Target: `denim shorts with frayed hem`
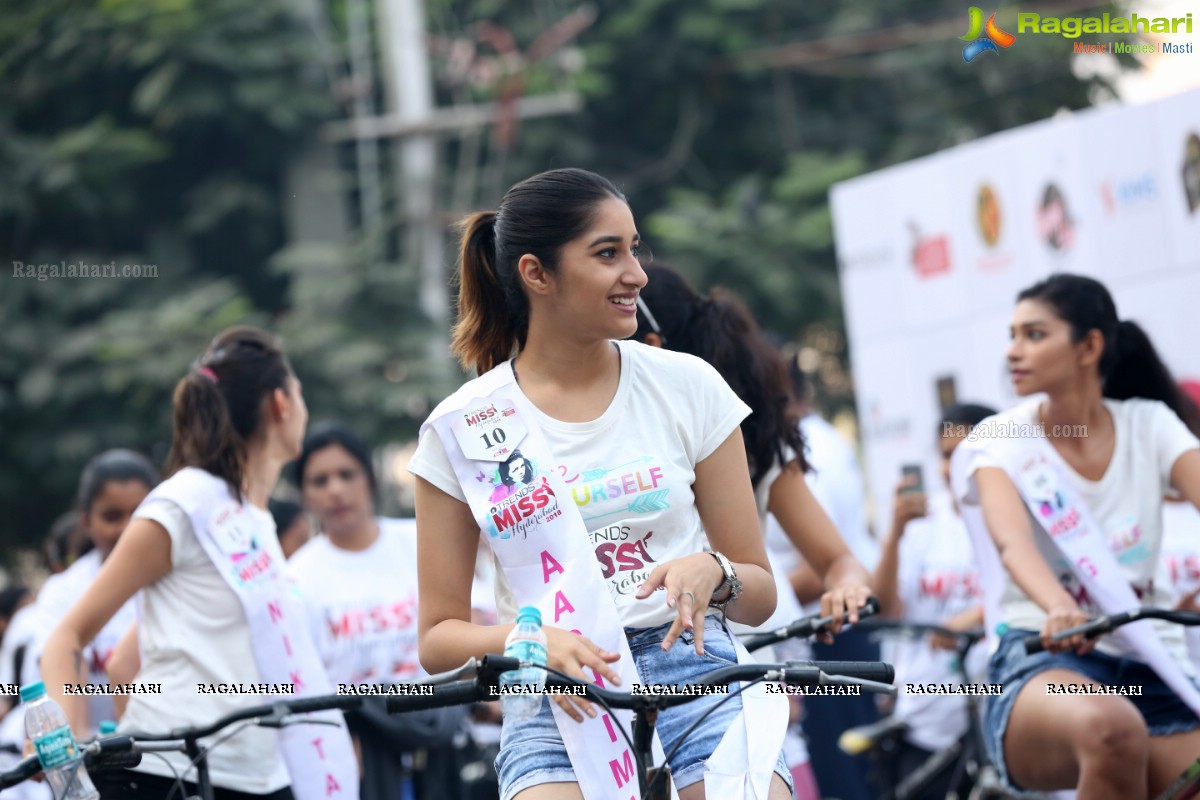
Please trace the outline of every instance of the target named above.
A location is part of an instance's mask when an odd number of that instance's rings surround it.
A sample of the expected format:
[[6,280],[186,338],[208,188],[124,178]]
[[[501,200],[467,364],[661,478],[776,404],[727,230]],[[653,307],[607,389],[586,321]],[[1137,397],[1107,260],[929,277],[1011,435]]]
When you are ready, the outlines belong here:
[[1003,741],[1017,696],[1023,687],[1039,673],[1056,669],[1070,670],[1102,686],[1141,686],[1143,694],[1126,696],[1140,712],[1151,736],[1163,736],[1200,728],[1200,719],[1158,676],[1151,667],[1142,662],[1094,651],[1082,656],[1072,652],[1025,654],[1023,639],[1038,633],[1034,631],[1011,629],[1004,634],[989,662],[989,683],[1003,685],[1003,695],[989,697],[984,721],[986,742],[990,756],[1007,784],[1020,791],[1020,787],[1011,780],[1003,755]]
[[[501,735],[501,749],[496,761],[502,800],[510,800],[523,790],[540,784],[577,781],[547,698],[543,701],[540,713],[532,719],[515,723],[504,722]],[[686,630],[669,652],[663,652],[660,645],[671,625],[640,629],[626,629],[630,650],[643,683],[688,684],[708,671],[737,663],[736,652],[730,635],[716,617],[706,617],[703,656],[695,654],[693,637]],[[701,715],[716,706],[700,725],[688,735],[669,761],[675,787],[682,788],[703,780],[706,762],[743,706],[737,695],[710,695],[661,711],[658,716],[656,728],[665,752],[670,754],[684,734]],[[792,792],[792,778],[780,751],[775,770]]]

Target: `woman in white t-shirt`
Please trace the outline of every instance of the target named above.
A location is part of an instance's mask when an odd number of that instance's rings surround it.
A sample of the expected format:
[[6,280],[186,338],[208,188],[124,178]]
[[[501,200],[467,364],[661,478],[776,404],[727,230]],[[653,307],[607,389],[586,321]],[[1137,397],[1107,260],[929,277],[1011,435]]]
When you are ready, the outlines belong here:
[[[739,423],[748,410],[712,368],[695,358],[622,340],[636,331],[636,299],[647,278],[639,261],[641,242],[628,202],[608,180],[583,170],[561,169],[534,176],[509,189],[496,211],[475,214],[465,222],[459,269],[459,316],[452,349],[482,375],[434,410],[409,468],[417,477],[416,501],[420,558],[422,664],[432,672],[456,667],[472,656],[502,651],[519,603],[543,608],[550,666],[572,675],[628,689],[631,682],[682,684],[738,657],[732,638],[709,608],[723,609],[731,619],[757,625],[776,607],[775,587],[760,536],[745,535],[759,526]],[[554,696],[533,719],[505,722],[498,762],[502,800],[632,795],[632,754],[602,755],[625,747],[609,719],[581,697]],[[778,755],[786,722],[787,703],[753,702],[770,721],[751,730],[740,695],[720,705],[706,723],[684,738],[687,728],[721,698],[702,698],[660,713],[657,726],[681,799],[695,800],[722,783],[747,776],[772,798],[790,797],[789,774]],[[470,599],[477,543],[482,529],[497,558],[498,627],[472,624]],[[487,502],[509,448],[520,448],[536,475],[536,483],[489,510]],[[734,737],[774,736],[778,743],[726,757],[725,731]],[[536,575],[509,560],[545,543]],[[540,531],[570,528],[570,539],[545,539]],[[594,731],[579,750],[576,732]],[[572,558],[562,563],[554,556],[564,549]],[[547,596],[542,586],[562,586]]]
[[[115,449],[102,453],[91,460],[81,475],[77,501],[80,511],[80,527],[94,547],[64,571],[51,576],[39,591],[36,607],[47,636],[94,581],[104,562],[108,559],[135,511],[158,482],[158,472],[145,456],[129,450]],[[97,684],[107,683],[107,666],[123,634],[136,619],[136,601],[131,597],[113,616],[82,652],[88,667],[88,681]],[[87,730],[94,735],[102,721],[116,719],[113,699],[105,696],[93,696],[87,702]],[[37,679],[37,674],[24,676],[27,683]]]
[[[915,486],[916,476],[902,479],[895,492],[890,529],[884,541],[874,578],[883,616],[960,631],[979,628],[984,622],[978,568],[965,525],[951,493],[941,492],[928,497],[923,489]],[[965,697],[909,693],[902,688],[909,683],[959,684],[962,671],[954,664],[956,640],[935,636],[892,642],[890,658],[897,666],[896,685],[900,687],[893,714],[907,723],[903,741],[893,757],[899,780],[914,771],[935,752],[951,746],[966,730],[968,722]],[[937,430],[943,482],[948,490],[951,456],[973,427],[996,411],[974,404],[957,404],[944,410]],[[949,792],[955,764],[948,762],[920,797],[941,799]]]
[[[1154,580],[1159,568],[1163,496],[1176,489],[1193,505],[1200,505],[1200,453],[1197,441],[1177,414],[1190,411],[1143,331],[1132,322],[1118,320],[1114,302],[1103,285],[1086,277],[1056,274],[1020,293],[1013,317],[1008,358],[1015,390],[1021,396],[1041,395],[980,424],[954,456],[955,486],[969,523],[986,528],[1003,567],[994,586],[984,572],[989,608],[1008,629],[992,658],[990,682],[1005,684],[1003,697],[988,697],[988,743],[1005,776],[1017,787],[1041,791],[1077,787],[1080,797],[1133,799],[1156,795],[1200,753],[1200,718],[1176,693],[1194,693],[1181,628],[1155,623],[1134,656],[1116,637],[1105,637],[1094,647],[1077,636],[1058,643],[1047,637],[1099,614],[1083,580],[1138,596],[1147,607],[1171,604],[1167,588]],[[1141,697],[1060,692],[1066,684],[1141,685]],[[1039,631],[1049,652],[1026,656],[1021,638]],[[1058,539],[1048,536],[1040,520],[1046,518]]]
[[[309,433],[294,469],[305,507],[316,517],[321,533],[301,548],[288,563],[288,571],[303,596],[315,642],[332,683],[374,685],[410,682],[423,676],[417,653],[417,616],[418,602],[415,520],[376,517],[374,505],[378,485],[367,446],[343,424],[327,423]],[[388,715],[383,697],[369,698],[363,709],[345,715],[362,762],[361,800],[390,800],[403,795],[402,786],[412,781],[412,752],[429,749],[438,763],[447,761],[451,736],[463,727],[465,713],[459,708]],[[424,790],[419,796],[453,796],[455,787],[439,787],[442,791]],[[417,776],[419,785],[427,776]]]
[[[175,388],[173,445],[166,470],[169,476],[142,504],[93,583],[48,639],[41,666],[48,693],[62,705],[78,735],[83,733],[81,699],[61,694],[62,684],[86,682],[80,652],[130,596],[141,590],[138,634],[142,658],[135,683],[161,689],[158,693],[134,693],[121,720],[120,730],[158,732],[212,722],[219,716],[284,695],[305,695],[329,688],[305,625],[303,609],[294,601],[282,572],[283,557],[266,506],[283,465],[298,456],[308,416],[299,382],[274,337],[253,328],[232,328],[221,333]],[[291,727],[301,738],[251,725],[209,750],[208,764],[218,800],[267,797],[277,800],[314,797],[318,786],[338,785],[340,798],[357,796],[357,776],[350,742],[338,715],[325,715],[335,726],[321,726],[319,753],[299,741],[314,738],[307,726]],[[195,778],[187,755],[165,752],[162,759],[144,759],[135,771],[99,774],[97,781],[103,797],[162,799],[179,776]],[[226,691],[230,686],[269,687],[263,694]]]
[[[702,297],[676,269],[657,263],[646,268],[648,283],[639,296],[639,328],[634,338],[650,345],[693,355],[712,365],[753,412],[740,422],[755,495],[761,534],[765,537],[768,512],[779,524],[793,550],[811,566],[822,589],[820,614],[827,616],[841,609],[860,607],[870,595],[870,575],[858,561],[810,489],[804,474],[810,470],[796,401],[790,396],[787,366],[777,351],[767,342],[748,310],[735,296],[718,288]],[[776,611],[759,629],[774,629],[790,623],[804,614],[785,569],[766,547],[776,583],[778,599]],[[788,760],[799,800],[819,796],[803,740],[790,750]],[[806,657],[807,643],[791,640],[757,654],[765,662]],[[735,634],[756,631],[755,627],[732,625]],[[826,633],[822,639],[831,641],[833,633]]]

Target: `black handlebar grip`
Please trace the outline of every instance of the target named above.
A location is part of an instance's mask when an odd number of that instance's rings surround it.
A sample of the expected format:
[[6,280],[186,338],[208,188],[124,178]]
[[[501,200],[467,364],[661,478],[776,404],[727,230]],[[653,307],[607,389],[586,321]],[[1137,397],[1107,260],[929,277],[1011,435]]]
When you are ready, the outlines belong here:
[[13,787],[31,778],[41,772],[42,768],[37,756],[30,756],[25,759],[9,770],[0,773],[0,789]]
[[386,701],[387,713],[401,713],[460,705],[465,705],[489,699],[487,686],[478,686],[473,679],[435,686],[432,694],[416,695],[389,696]]
[[880,602],[877,597],[871,595],[867,600],[863,607],[859,608],[858,612],[861,619],[879,614],[880,610]]
[[1030,655],[1043,652],[1045,649],[1041,636],[1035,634],[1023,639],[1023,643],[1026,653]]
[[363,701],[362,696],[350,695],[340,695],[335,697],[321,696],[284,701],[288,712],[294,714],[298,714],[329,710],[347,710],[360,707]]
[[105,753],[87,760],[87,768],[89,772],[132,768],[138,766],[142,759],[142,754],[131,752],[117,752],[113,753]]
[[889,684],[893,683],[895,674],[893,665],[883,662],[829,661],[811,661],[807,662],[790,662],[790,666],[812,666],[829,675],[837,675]]

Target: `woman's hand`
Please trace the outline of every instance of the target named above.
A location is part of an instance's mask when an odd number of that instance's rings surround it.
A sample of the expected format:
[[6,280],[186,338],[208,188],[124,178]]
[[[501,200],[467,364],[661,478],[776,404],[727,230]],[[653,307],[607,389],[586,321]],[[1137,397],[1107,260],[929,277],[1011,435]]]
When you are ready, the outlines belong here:
[[893,505],[893,534],[898,537],[903,535],[905,528],[910,521],[927,516],[927,495],[922,491],[912,491],[918,481],[916,476],[910,475],[903,478],[896,486]]
[[703,642],[704,622],[709,602],[716,590],[725,580],[724,572],[718,562],[710,553],[703,552],[666,562],[653,570],[635,595],[637,599],[646,599],[657,589],[665,588],[667,606],[676,610],[677,616],[662,643],[663,651],[669,650],[685,629],[693,631],[696,654],[703,655]]
[[1082,655],[1092,650],[1097,643],[1097,639],[1088,639],[1081,635],[1076,635],[1063,640],[1052,640],[1051,636],[1061,631],[1087,623],[1090,619],[1074,601],[1060,604],[1050,609],[1041,633],[1042,642],[1048,652],[1065,652],[1073,649]]
[[820,601],[820,616],[825,617],[833,616],[833,621],[827,626],[827,630],[818,636],[818,640],[826,644],[832,643],[834,637],[844,625],[843,616],[849,614],[848,622],[851,624],[859,622],[858,609],[864,606],[872,594],[871,588],[861,581],[853,580],[833,588],[822,595]]
[[[543,627],[547,637],[547,662],[549,666],[572,677],[594,683],[596,674],[614,686],[621,686],[620,675],[608,665],[620,659],[620,654],[608,652],[581,635],[553,627]],[[575,722],[583,722],[583,714],[595,719],[597,713],[592,703],[582,696],[556,694],[550,696]]]

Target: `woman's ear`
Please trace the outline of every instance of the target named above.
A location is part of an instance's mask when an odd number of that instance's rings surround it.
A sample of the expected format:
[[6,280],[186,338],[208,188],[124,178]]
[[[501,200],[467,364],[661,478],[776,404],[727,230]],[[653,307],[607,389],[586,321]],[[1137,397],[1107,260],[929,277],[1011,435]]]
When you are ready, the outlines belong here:
[[1098,329],[1091,329],[1079,344],[1080,362],[1081,366],[1089,367],[1099,362],[1106,344],[1111,346],[1112,343],[1106,343],[1102,334]]
[[526,253],[517,262],[517,272],[523,284],[532,292],[543,295],[549,294],[552,288],[552,276],[537,256]]
[[282,421],[286,418],[289,407],[290,398],[286,390],[282,388],[276,388],[271,392],[270,399],[270,411],[272,419],[278,421]]

